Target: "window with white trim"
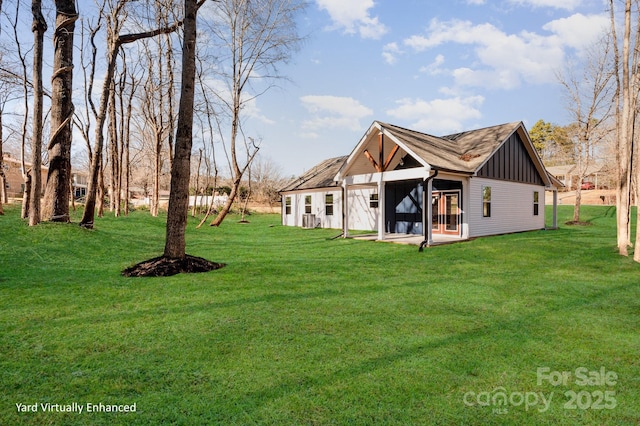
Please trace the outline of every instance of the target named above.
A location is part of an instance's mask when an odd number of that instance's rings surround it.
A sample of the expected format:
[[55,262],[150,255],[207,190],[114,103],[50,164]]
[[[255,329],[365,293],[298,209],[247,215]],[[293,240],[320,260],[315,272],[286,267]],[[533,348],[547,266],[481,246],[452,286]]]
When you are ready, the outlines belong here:
[[305,214],[310,214],[312,211],[312,198],[310,195],[306,195],[308,196],[305,196]]
[[291,213],[291,198],[292,197],[289,196],[285,197],[285,213],[286,215],[290,215]]
[[482,207],[483,217],[491,217],[491,187],[489,186],[482,186],[483,203]]
[[333,202],[333,194],[325,194],[325,215],[328,216],[332,216],[333,214],[334,209]]

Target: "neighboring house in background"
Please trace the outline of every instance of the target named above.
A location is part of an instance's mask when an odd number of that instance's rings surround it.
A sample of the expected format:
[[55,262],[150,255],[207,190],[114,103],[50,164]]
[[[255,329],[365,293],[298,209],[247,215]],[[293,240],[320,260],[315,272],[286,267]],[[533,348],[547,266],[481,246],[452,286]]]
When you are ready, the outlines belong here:
[[388,234],[424,234],[425,244],[431,244],[435,239],[461,239],[545,228],[545,191],[554,191],[554,228],[556,224],[557,188],[563,185],[549,175],[537,154],[523,123],[512,123],[440,137],[430,135],[376,121],[369,128],[349,156],[325,160],[282,189],[282,224],[292,226],[342,228],[344,236],[348,236],[349,230],[377,230],[377,238],[383,241]]
[[[2,166],[4,170],[6,180],[5,183],[5,189],[7,197],[16,198],[22,198],[24,190],[24,182],[22,170],[22,165],[20,159],[14,157],[8,153],[4,153],[2,162]],[[43,194],[46,180],[48,173],[48,167],[42,165],[41,172],[41,178],[43,183],[42,188]],[[28,170],[31,166],[30,163],[25,163],[25,166]]]
[[[573,164],[567,164],[569,165],[552,166],[548,167],[547,171],[565,186],[566,190],[575,190],[580,182],[580,178],[577,169],[577,165]],[[584,182],[590,182],[594,184],[595,189],[601,189],[603,178],[607,173],[603,166],[598,164],[594,164],[587,167],[585,174]]]
[[87,193],[89,177],[87,173],[81,172],[72,172],[71,178],[72,180],[72,194],[75,199],[79,199],[85,197]]
[[[3,167],[5,172],[6,180],[5,188],[7,192],[7,196],[13,198],[22,198],[24,190],[24,182],[22,174],[22,170],[21,161],[5,152],[3,159]],[[72,193],[75,199],[86,195],[88,183],[88,176],[86,173],[72,172]],[[44,195],[45,185],[49,170],[47,166],[42,166],[41,170],[42,186],[42,195]],[[31,167],[31,163],[24,163],[27,168]]]

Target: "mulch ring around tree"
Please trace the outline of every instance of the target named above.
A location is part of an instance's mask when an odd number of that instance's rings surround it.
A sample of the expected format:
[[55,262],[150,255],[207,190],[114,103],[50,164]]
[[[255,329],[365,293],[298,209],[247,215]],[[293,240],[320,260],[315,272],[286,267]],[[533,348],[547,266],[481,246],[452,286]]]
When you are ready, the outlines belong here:
[[594,225],[590,222],[580,221],[569,221],[564,223],[566,224],[564,225],[577,226],[589,226]]
[[227,266],[223,263],[218,263],[210,261],[200,257],[187,255],[183,258],[169,258],[162,256],[147,260],[125,269],[121,274],[126,277],[151,277],[170,276],[182,273],[192,273],[207,272]]

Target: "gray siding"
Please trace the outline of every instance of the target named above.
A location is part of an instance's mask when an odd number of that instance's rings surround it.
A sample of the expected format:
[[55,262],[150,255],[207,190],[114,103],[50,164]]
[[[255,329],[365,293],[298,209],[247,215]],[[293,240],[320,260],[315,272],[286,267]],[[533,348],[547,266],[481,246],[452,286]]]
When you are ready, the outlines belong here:
[[[467,208],[470,232],[470,237],[509,233],[541,229],[545,228],[545,202],[545,188],[542,186],[489,179],[472,178],[470,184],[470,204]],[[492,194],[491,201],[491,217],[483,217],[482,186],[490,186]],[[539,191],[539,215],[534,217],[533,206],[533,191]]]

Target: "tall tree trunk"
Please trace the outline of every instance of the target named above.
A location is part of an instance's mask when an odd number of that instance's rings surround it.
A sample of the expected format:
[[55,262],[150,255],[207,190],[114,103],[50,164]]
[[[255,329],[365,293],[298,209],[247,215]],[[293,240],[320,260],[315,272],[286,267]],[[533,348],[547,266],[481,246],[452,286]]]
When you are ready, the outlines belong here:
[[105,194],[104,171],[104,161],[102,153],[97,161],[99,161],[98,170],[98,179],[96,189],[96,195],[97,199],[95,203],[98,217],[104,217],[104,200]]
[[119,160],[118,155],[119,147],[117,126],[116,99],[115,80],[111,80],[112,88],[110,92],[109,111],[109,148],[110,170],[110,189],[109,196],[110,204],[109,209],[111,212],[115,212],[115,217],[119,216],[119,206],[116,208],[117,200],[117,196],[116,194],[119,189],[117,184],[117,180],[119,175]]
[[73,38],[75,26],[75,22],[78,18],[74,0],[56,0],[56,26],[54,34],[54,70],[52,78],[51,125],[52,133],[48,147],[49,163],[49,173],[47,179],[42,215],[45,220],[69,222],[69,184],[71,177],[71,155],[73,104]]
[[195,78],[196,21],[197,7],[197,0],[184,0],[185,13],[184,18],[184,35],[182,61],[182,83],[179,106],[174,158],[171,170],[171,188],[166,228],[166,239],[164,253],[165,258],[186,258],[186,244],[185,235],[188,213],[188,204],[190,173],[190,163],[193,133],[193,114]]
[[118,88],[118,94],[120,114],[118,139],[119,143],[117,155],[118,168],[116,182],[116,196],[115,198],[116,208],[115,214],[117,218],[121,215],[122,193],[122,182],[124,166],[123,164],[124,158],[125,120],[126,122],[124,103],[124,94],[126,83],[126,59],[123,54],[123,70],[120,77]]
[[573,222],[578,223],[580,220],[581,197],[582,193],[581,188],[581,184],[579,181],[576,191],[576,192],[573,217]]
[[156,132],[156,141],[154,155],[154,164],[153,187],[152,197],[150,209],[151,216],[157,216],[159,212],[159,201],[161,166],[162,144],[162,132]]
[[174,74],[173,70],[174,68],[173,51],[171,35],[167,33],[166,37],[167,43],[167,49],[165,57],[167,62],[168,86],[167,94],[168,98],[167,102],[168,106],[168,141],[169,163],[170,169],[173,164],[174,135],[175,127],[174,104],[173,106],[174,98]]
[[26,176],[24,179],[24,187],[22,205],[22,209],[21,216],[24,220],[29,217],[28,210],[30,205],[32,177],[32,170],[30,169],[26,172]]
[[[631,175],[630,171],[631,153],[631,146],[634,135],[634,106],[631,98],[633,94],[631,84],[633,74],[629,68],[631,35],[631,0],[625,0],[625,12],[623,40],[623,50],[621,59],[617,50],[617,39],[614,38],[614,50],[616,58],[616,64],[622,75],[618,83],[618,87],[620,110],[617,129],[617,138],[616,161],[618,168],[616,195],[617,213],[617,243],[619,254],[627,257],[630,244],[630,201]],[[612,0],[610,2],[612,26],[615,34],[614,5]]]
[[3,161],[4,154],[3,151],[3,130],[2,111],[0,111],[0,215],[4,215],[4,211],[3,204],[5,202],[6,192],[6,187],[5,189],[6,181],[6,177],[4,172]]
[[200,147],[199,152],[198,165],[196,171],[195,187],[194,196],[194,201],[192,211],[192,217],[196,217],[197,207],[199,187],[200,175],[200,170],[202,161],[203,151]]
[[26,56],[22,54],[21,44],[19,40],[18,31],[18,23],[20,2],[15,2],[16,6],[15,19],[12,23],[13,30],[16,47],[21,66],[23,80],[22,89],[23,89],[24,113],[21,132],[21,145],[20,150],[21,172],[24,184],[23,191],[21,218],[24,219],[28,218],[28,213],[31,182],[31,177],[26,165],[26,140],[28,128],[29,104],[28,75],[26,61]]
[[33,17],[32,26],[32,31],[34,35],[33,85],[34,87],[34,100],[32,146],[32,168],[33,172],[32,179],[29,212],[29,225],[34,226],[40,223],[40,217],[42,189],[42,152],[43,92],[42,73],[44,34],[47,29],[47,25],[41,10],[41,0],[32,0],[32,13]]
[[[141,39],[152,37],[174,31],[182,24],[179,22],[168,27],[144,32],[119,35],[120,28],[123,23],[118,21],[115,28],[109,28],[107,44],[107,68],[100,100],[100,104],[96,120],[96,136],[91,165],[89,184],[85,208],[80,225],[87,228],[93,228],[94,222],[99,175],[99,171],[101,167],[101,157],[104,144],[103,130],[106,119],[107,107],[109,96],[109,90],[111,86],[109,82],[113,80],[116,64],[116,59],[118,51],[122,45],[134,42]],[[112,13],[112,21],[117,21],[118,15],[126,3],[123,1],[119,1]]]
[[96,123],[95,140],[91,162],[89,179],[85,207],[81,221],[80,226],[87,228],[93,228],[99,188],[103,188],[99,182],[101,174],[102,158],[102,153],[104,145],[104,138],[103,131],[106,118],[107,108],[111,84],[108,82],[112,81],[115,70],[116,62],[116,56],[119,46],[115,40],[108,40],[108,55],[106,75],[103,83],[103,87],[98,114],[96,118]]
[[625,14],[623,34],[623,46],[622,57],[619,51],[614,2],[609,0],[610,23],[611,27],[615,69],[614,74],[616,85],[616,135],[615,139],[616,169],[616,209],[617,231],[617,246],[620,255],[628,256],[628,248],[630,244],[630,172],[629,167],[630,159],[628,151],[630,145],[629,130],[633,136],[633,129],[629,129],[630,124],[629,115],[630,111],[629,86],[630,81],[628,61],[629,57],[631,26],[631,0],[626,0],[625,7]]
[[125,201],[124,206],[124,213],[127,217],[129,213],[129,197],[130,171],[130,127],[133,104],[133,99],[135,92],[135,78],[132,73],[131,91],[127,100],[126,115],[124,126],[124,135],[123,145],[124,153],[123,172],[124,182],[124,197]]
[[640,167],[638,167],[637,162],[640,161],[640,147],[636,146],[638,145],[636,142],[635,165],[636,163],[635,180],[635,199],[637,208],[636,209],[636,233],[634,249],[634,254],[633,258],[635,262],[640,262],[640,200]]

